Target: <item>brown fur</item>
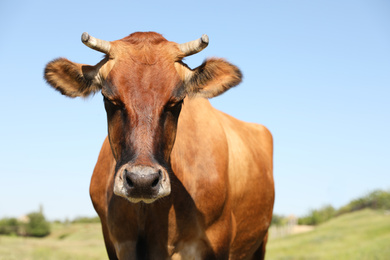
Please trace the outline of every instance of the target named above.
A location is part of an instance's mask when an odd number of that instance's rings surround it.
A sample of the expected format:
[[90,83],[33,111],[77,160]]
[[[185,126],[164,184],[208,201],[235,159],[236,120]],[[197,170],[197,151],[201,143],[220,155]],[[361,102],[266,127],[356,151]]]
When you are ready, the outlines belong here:
[[[272,173],[272,137],[268,130],[260,125],[244,123],[214,109],[206,99],[221,94],[241,81],[242,75],[238,68],[222,59],[209,59],[193,71],[180,60],[184,57],[176,43],[167,41],[159,33],[133,33],[124,39],[112,42],[109,55],[96,66],[90,66],[73,63],[65,59],[57,59],[47,65],[44,75],[48,83],[63,94],[71,97],[88,95],[101,89],[104,96],[108,122],[108,137],[104,142],[91,180],[90,193],[93,204],[101,220],[106,247],[110,259],[264,259],[267,231],[271,221],[274,196],[274,189]],[[150,192],[143,195],[158,199],[148,205],[144,202],[132,203],[134,195],[124,186],[127,181],[124,174],[127,170],[148,169],[158,170],[163,177],[159,184],[161,190],[169,183],[170,194]]]
[[85,97],[91,94],[100,90],[100,87],[94,81],[95,75],[93,66],[85,65],[74,63],[64,58],[60,58],[54,60],[47,65],[44,73],[46,81],[54,88],[59,91],[64,95],[71,97],[75,97],[80,96]]
[[135,32],[126,37],[121,40],[124,41],[125,41],[135,45],[140,44],[144,45],[145,44],[149,44],[153,45],[158,44],[162,42],[166,42],[167,41],[161,34],[153,32]]
[[241,82],[242,78],[242,73],[238,68],[234,66],[222,59],[217,59],[215,58],[206,60],[203,64],[194,70],[194,73],[190,80],[187,83],[188,93],[193,94],[198,94],[206,98],[211,98],[217,96],[221,94],[232,87],[236,86]]

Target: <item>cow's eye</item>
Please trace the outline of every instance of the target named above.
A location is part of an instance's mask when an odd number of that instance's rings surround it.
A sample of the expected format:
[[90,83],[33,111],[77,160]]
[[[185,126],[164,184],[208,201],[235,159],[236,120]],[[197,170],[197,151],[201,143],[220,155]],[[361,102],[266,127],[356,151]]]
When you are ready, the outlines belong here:
[[121,109],[123,107],[122,103],[114,100],[110,99],[103,95],[103,99],[105,106],[110,105],[108,106],[113,107],[117,109]]
[[183,100],[179,100],[181,101],[170,102],[165,106],[165,110],[168,111],[176,110],[177,109],[181,107],[183,103]]

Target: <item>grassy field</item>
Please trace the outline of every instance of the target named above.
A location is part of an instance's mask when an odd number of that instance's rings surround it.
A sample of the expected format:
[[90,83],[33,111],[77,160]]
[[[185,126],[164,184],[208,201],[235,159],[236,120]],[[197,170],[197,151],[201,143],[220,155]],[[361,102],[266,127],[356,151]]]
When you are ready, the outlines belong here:
[[346,214],[328,221],[309,232],[276,239],[270,239],[267,248],[267,259],[287,260],[294,259],[366,259],[390,259],[390,215],[386,214],[382,211],[363,210],[357,212]]
[[30,238],[3,236],[0,236],[0,260],[90,260],[107,259],[107,255],[105,249],[101,230],[100,223],[86,224],[53,224],[51,233],[48,237],[42,238]]
[[[315,230],[305,233],[280,238],[270,239],[267,248],[267,254],[266,259],[281,259],[285,260],[298,259],[390,259],[390,215],[380,211],[365,210],[344,215],[318,226]],[[43,238],[28,238],[0,236],[0,260],[67,260],[88,260],[107,259],[100,227],[98,223],[90,224],[53,224],[51,236]]]

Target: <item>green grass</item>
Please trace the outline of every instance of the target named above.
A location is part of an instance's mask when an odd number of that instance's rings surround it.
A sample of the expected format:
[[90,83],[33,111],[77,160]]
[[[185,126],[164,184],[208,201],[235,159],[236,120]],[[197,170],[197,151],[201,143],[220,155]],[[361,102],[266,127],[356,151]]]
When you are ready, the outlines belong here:
[[373,259],[390,259],[390,215],[386,215],[383,211],[374,211],[369,209],[343,215],[318,226],[315,230],[305,233],[280,238],[270,239],[267,248],[266,259],[272,259],[288,260],[293,259]]
[[[285,260],[296,259],[383,259],[390,259],[390,215],[385,215],[382,211],[365,210],[343,215],[319,226],[313,231],[281,238],[270,239],[267,248],[266,259],[281,259]],[[78,260],[90,260],[107,259],[100,224],[96,223],[78,224],[52,224],[52,233],[46,238],[31,238],[0,236],[0,260]]]
[[20,237],[0,236],[0,260],[86,260],[108,259],[105,249],[101,230],[100,223],[89,223],[87,224],[52,224],[52,231],[50,235],[44,238],[28,238]]

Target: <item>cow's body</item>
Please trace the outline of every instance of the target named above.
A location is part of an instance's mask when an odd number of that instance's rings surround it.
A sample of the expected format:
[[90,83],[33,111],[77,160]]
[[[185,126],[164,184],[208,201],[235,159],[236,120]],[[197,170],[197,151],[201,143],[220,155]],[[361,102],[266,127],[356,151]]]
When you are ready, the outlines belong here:
[[263,259],[274,202],[274,188],[272,170],[272,136],[266,128],[260,125],[242,122],[213,108],[205,97],[214,97],[240,82],[241,74],[237,68],[223,60],[209,60],[196,69],[191,70],[181,62],[182,57],[201,51],[199,40],[183,47],[167,41],[157,33],[134,34],[119,41],[109,43],[83,36],[83,41],[90,47],[106,53],[107,57],[94,67],[70,62],[65,59],[59,59],[49,63],[45,71],[45,77],[52,86],[67,96],[85,96],[100,89],[104,97],[107,114],[109,134],[104,142],[91,180],[90,193],[95,208],[101,220],[106,247],[110,259]]
[[[113,255],[115,251],[122,255],[133,256],[127,259],[135,259],[137,242],[142,241],[150,259],[190,259],[228,259],[249,259],[257,251],[260,256],[272,215],[273,195],[272,158],[272,138],[267,129],[260,125],[245,123],[229,116],[213,108],[206,99],[198,98],[185,100],[179,120],[177,137],[172,153],[171,161],[173,174],[176,178],[172,180],[172,192],[170,196],[152,204],[132,204],[120,197],[113,195],[113,180],[115,163],[107,138],[104,143],[92,177],[90,193],[96,210],[101,218],[106,242]],[[119,228],[115,223],[123,223]]]

